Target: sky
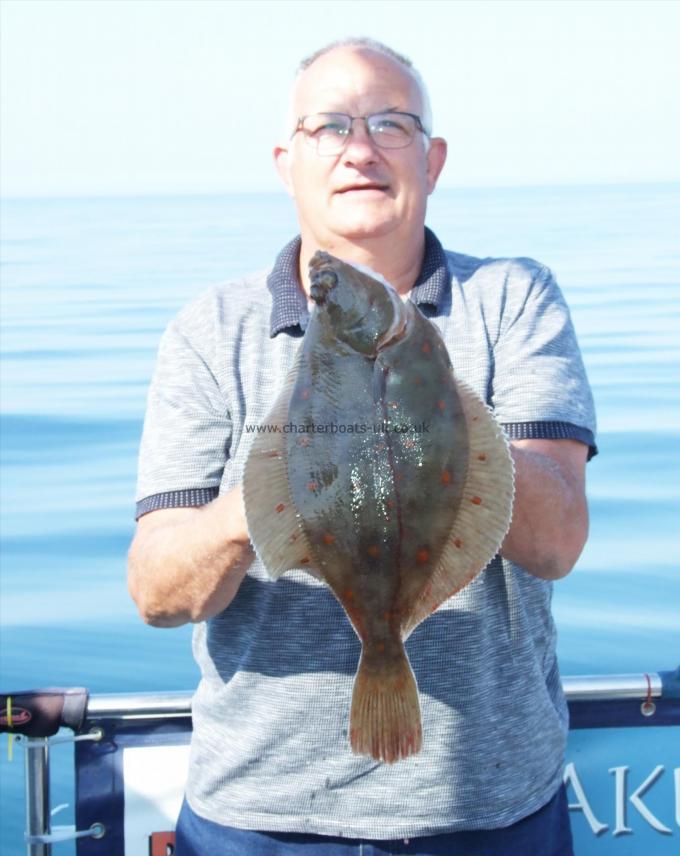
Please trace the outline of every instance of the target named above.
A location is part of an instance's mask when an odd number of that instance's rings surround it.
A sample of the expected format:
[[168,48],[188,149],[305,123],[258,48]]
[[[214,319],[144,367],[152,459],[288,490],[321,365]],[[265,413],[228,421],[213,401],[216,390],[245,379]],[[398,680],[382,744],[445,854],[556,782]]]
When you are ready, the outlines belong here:
[[677,47],[680,24],[680,1],[664,0],[338,0],[0,0],[0,191],[5,197],[276,190],[279,186],[270,151],[281,135],[290,86],[300,59],[330,41],[352,35],[375,37],[410,57],[427,81],[434,112],[434,131],[449,141],[449,156],[439,187],[680,181],[680,64]]

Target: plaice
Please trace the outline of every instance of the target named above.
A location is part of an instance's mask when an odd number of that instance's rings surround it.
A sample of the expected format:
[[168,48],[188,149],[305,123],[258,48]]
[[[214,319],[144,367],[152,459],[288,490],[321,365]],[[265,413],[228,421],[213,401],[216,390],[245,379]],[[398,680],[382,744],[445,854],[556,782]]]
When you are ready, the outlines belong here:
[[326,583],[340,602],[363,645],[349,713],[351,750],[390,763],[418,752],[423,742],[417,686],[402,643],[417,625],[474,578],[495,555],[509,526],[513,499],[513,467],[506,438],[488,408],[469,387],[455,378],[446,347],[434,325],[409,301],[404,303],[387,283],[328,254],[317,251],[310,263],[311,296],[316,304],[292,371],[265,422],[269,430],[257,435],[245,466],[244,499],[249,533],[256,550],[273,580],[289,569],[301,569]]

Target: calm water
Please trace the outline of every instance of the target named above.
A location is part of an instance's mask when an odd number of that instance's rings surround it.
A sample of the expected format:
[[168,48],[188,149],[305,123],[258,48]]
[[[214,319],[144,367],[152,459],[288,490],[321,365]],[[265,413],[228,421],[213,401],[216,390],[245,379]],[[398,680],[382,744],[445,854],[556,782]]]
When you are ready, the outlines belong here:
[[[148,383],[161,330],[179,307],[204,286],[266,266],[295,229],[293,211],[284,195],[235,195],[218,197],[171,197],[3,202],[2,215],[2,688],[11,689],[52,685],[84,685],[96,692],[180,689],[193,687],[197,677],[190,653],[190,628],[159,630],[142,626],[124,588],[125,555],[132,533],[136,455]],[[587,467],[592,537],[575,571],[554,589],[563,674],[644,671],[675,668],[680,660],[680,577],[677,554],[680,484],[680,185],[634,187],[441,191],[432,199],[429,222],[448,248],[479,255],[530,255],[554,268],[571,307],[598,408],[600,454]],[[2,853],[21,853],[22,755],[9,767],[3,745]],[[69,801],[67,764],[56,752],[54,805]],[[71,822],[69,808],[54,821]]]

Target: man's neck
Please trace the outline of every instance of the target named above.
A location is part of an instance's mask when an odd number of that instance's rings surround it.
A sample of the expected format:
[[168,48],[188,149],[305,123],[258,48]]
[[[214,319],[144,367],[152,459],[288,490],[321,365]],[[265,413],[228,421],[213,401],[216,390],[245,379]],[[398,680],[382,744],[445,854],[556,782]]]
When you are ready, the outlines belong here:
[[408,294],[416,282],[422,266],[425,244],[424,229],[418,240],[414,240],[410,246],[387,238],[374,239],[359,242],[339,241],[322,246],[311,238],[306,240],[303,233],[300,254],[300,280],[306,293],[309,294],[309,276],[308,271],[309,261],[317,250],[323,250],[345,261],[363,265],[384,276],[402,296]]

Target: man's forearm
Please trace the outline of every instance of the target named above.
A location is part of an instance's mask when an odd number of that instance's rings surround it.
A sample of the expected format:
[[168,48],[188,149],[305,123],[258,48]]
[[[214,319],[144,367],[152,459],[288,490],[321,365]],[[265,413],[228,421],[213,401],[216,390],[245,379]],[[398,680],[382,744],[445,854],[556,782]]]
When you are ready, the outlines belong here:
[[227,607],[235,595],[254,556],[247,533],[239,487],[218,498],[204,507],[176,509],[153,512],[140,520],[136,534],[130,549],[128,565],[128,586],[143,619],[154,626],[171,627],[212,617]]
[[501,548],[501,554],[507,559],[520,565],[533,575],[545,579],[557,579],[566,575],[573,567],[584,546],[588,532],[588,515],[584,489],[584,466],[588,448],[575,441],[544,441],[529,440],[513,442],[511,446],[515,467],[515,499],[511,526]]

